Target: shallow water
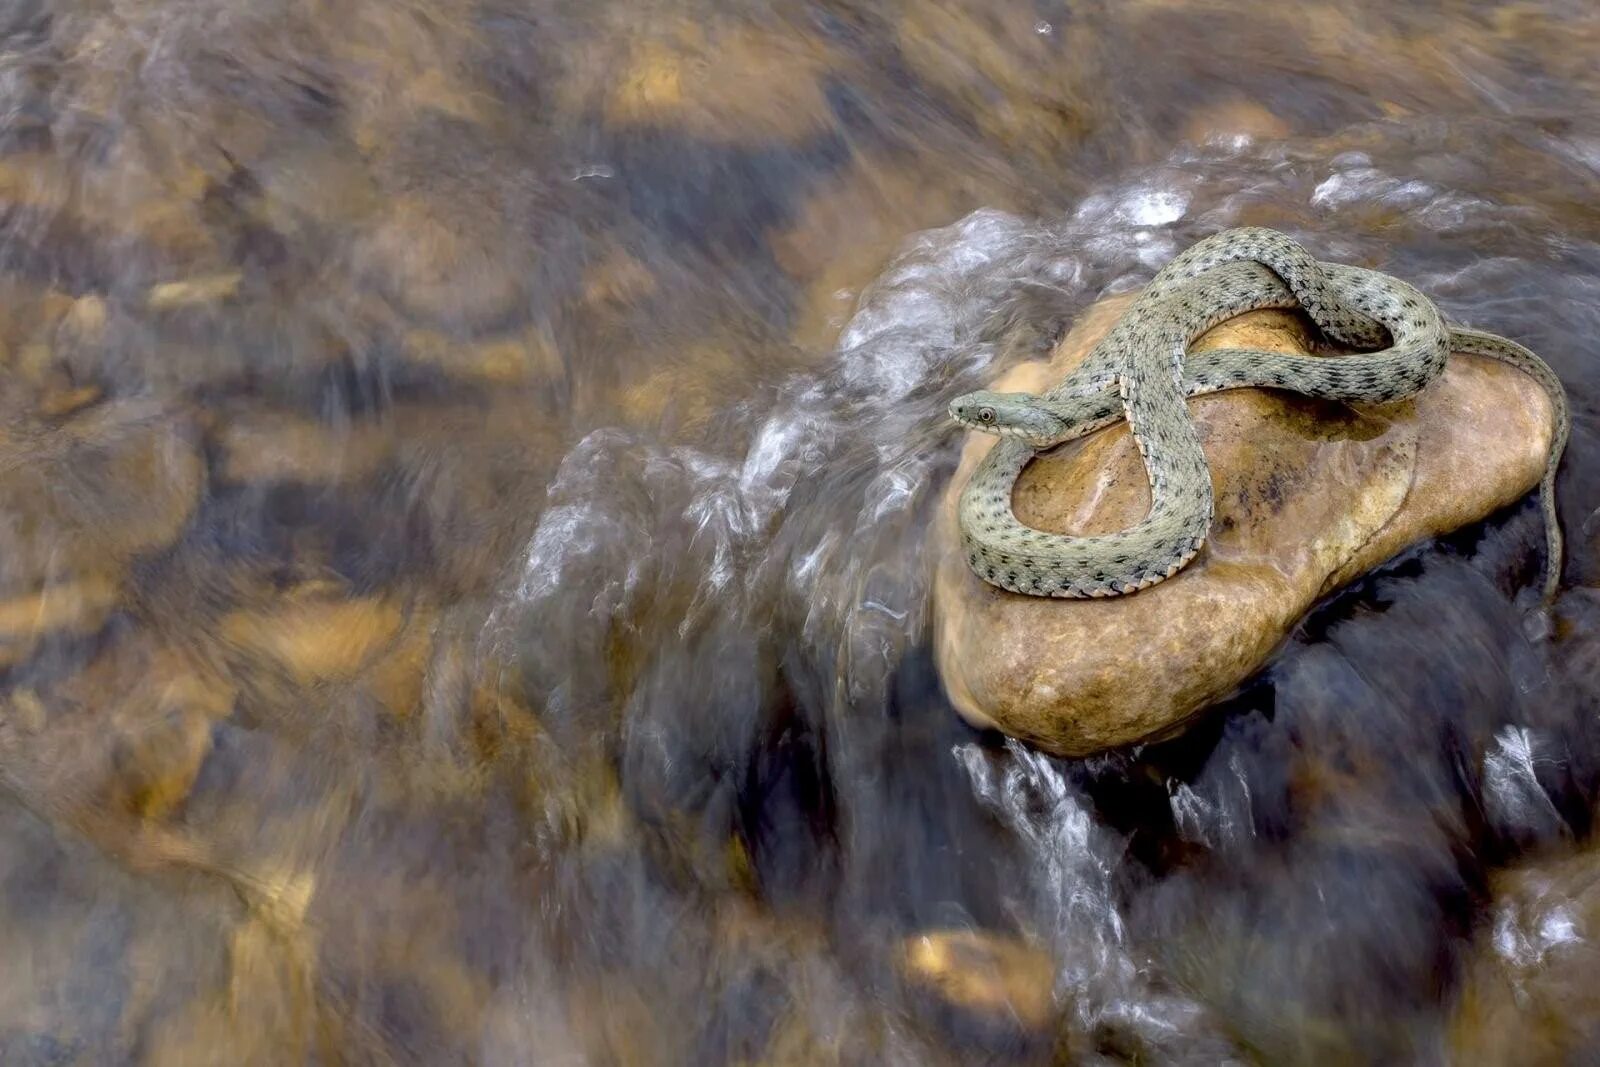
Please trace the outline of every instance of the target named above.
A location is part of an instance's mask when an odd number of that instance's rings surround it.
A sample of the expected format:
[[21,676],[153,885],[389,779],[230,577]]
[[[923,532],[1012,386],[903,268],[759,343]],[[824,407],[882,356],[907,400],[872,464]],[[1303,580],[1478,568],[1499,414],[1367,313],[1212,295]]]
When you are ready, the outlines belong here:
[[[757,5],[479,0],[17,0],[0,8],[0,1064],[395,1063],[1580,1062],[1600,1034],[1600,854],[1588,843],[1600,771],[1595,338],[1600,332],[1600,13],[1586,2],[1352,4],[872,0]],[[1317,610],[1250,686],[1174,742],[1085,760],[1053,760],[960,724],[932,675],[923,538],[960,446],[944,405],[1052,341],[1099,296],[1135,287],[1192,240],[1236,223],[1284,228],[1324,258],[1376,266],[1414,282],[1457,319],[1528,343],[1568,384],[1576,425],[1558,488],[1571,554],[1550,640],[1523,624],[1541,536],[1532,503],[1416,550]]]

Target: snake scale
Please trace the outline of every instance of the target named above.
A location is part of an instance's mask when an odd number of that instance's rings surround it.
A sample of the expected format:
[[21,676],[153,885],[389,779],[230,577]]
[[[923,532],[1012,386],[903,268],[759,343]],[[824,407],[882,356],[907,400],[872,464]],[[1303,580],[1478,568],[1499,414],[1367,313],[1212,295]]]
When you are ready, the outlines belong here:
[[[1057,598],[1105,597],[1132,593],[1172,577],[1195,557],[1204,543],[1215,511],[1210,473],[1186,399],[1233,388],[1270,388],[1343,402],[1388,403],[1416,394],[1441,374],[1451,351],[1493,358],[1532,376],[1551,398],[1557,421],[1540,487],[1546,534],[1545,599],[1552,597],[1560,578],[1561,538],[1553,501],[1554,477],[1568,437],[1570,420],[1564,388],[1548,365],[1526,348],[1503,337],[1448,325],[1432,302],[1404,281],[1370,270],[1318,261],[1288,236],[1258,227],[1227,230],[1196,244],[1164,267],[1078,368],[1044,395],[978,391],[952,401],[949,414],[960,426],[1001,436],[960,495],[958,514],[963,552],[979,578],[1014,593]],[[1111,536],[1073,536],[1036,530],[1016,520],[1011,501],[1014,481],[1037,452],[1086,435],[1126,419],[1145,464],[1152,501],[1147,517]],[[1187,355],[1188,344],[1213,326],[1248,310],[1302,307],[1326,336],[1358,353],[1330,358],[1228,348]]]

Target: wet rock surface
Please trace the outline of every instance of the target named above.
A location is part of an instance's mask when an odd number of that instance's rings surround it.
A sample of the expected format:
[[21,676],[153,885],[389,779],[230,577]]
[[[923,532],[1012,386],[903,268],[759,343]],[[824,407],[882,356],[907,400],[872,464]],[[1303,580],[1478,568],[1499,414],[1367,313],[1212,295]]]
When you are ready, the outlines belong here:
[[1054,996],[1054,963],[1047,954],[1021,941],[977,930],[930,930],[908,939],[902,947],[900,965],[909,982],[937,999],[955,1012],[967,1014],[984,1024],[1001,1029],[1013,1026],[1026,1033],[1046,1032],[1057,1009]]
[[1600,861],[1591,845],[1578,854],[1546,860],[1497,875],[1493,886],[1495,906],[1468,962],[1451,1029],[1451,1051],[1462,1062],[1493,1064],[1582,1062],[1595,1048],[1600,993],[1592,979],[1600,957]]
[[[1027,597],[995,589],[972,574],[960,552],[955,513],[959,492],[996,438],[972,434],[940,512],[932,547],[935,568],[935,643],[947,693],[963,716],[1061,755],[1075,756],[1160,737],[1256,672],[1312,603],[1415,542],[1482,518],[1526,493],[1541,477],[1555,413],[1538,385],[1505,365],[1454,354],[1444,376],[1412,401],[1366,410],[1253,390],[1229,391],[1189,402],[1210,463],[1217,502],[1211,533],[1198,558],[1176,576],[1130,597],[1077,601]],[[1106,534],[1135,524],[1149,506],[1148,487],[1136,447],[1124,424],[1053,451],[1029,464],[1014,489],[1014,509],[1022,522],[1053,533]],[[1126,298],[1094,308],[1048,362],[1016,367],[993,384],[1000,391],[1040,392],[1067,374],[1116,320]],[[1288,312],[1261,311],[1218,325],[1192,348],[1237,347],[1304,353],[1312,351],[1306,324]]]

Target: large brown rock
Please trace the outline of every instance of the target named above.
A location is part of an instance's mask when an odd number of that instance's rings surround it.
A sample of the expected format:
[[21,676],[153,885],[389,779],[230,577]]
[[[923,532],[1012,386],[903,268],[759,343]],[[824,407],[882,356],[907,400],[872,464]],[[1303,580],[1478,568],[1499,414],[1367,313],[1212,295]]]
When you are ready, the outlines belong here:
[[[970,571],[959,549],[955,507],[960,491],[996,438],[972,434],[941,509],[932,538],[936,656],[947,693],[962,716],[1061,755],[1076,756],[1169,734],[1199,709],[1225,695],[1254,672],[1312,603],[1413,543],[1482,518],[1530,491],[1542,473],[1553,426],[1552,404],[1532,379],[1491,360],[1453,354],[1446,373],[1414,399],[1385,407],[1357,408],[1258,390],[1239,390],[1193,399],[1189,406],[1204,441],[1216,492],[1217,512],[1206,547],[1178,576],[1133,595],[1101,600],[1052,600],[1009,593],[985,584]],[[1020,520],[1043,530],[1083,534],[1110,533],[1134,524],[1150,506],[1146,476],[1125,424],[1043,455],[1022,472],[1013,497]],[[1059,381],[1112,325],[1131,297],[1097,305],[1059,346],[1052,359],[1018,366],[994,383],[996,389],[1038,392]],[[1302,317],[1286,312],[1261,311],[1224,323],[1197,341],[1195,348],[1241,346],[1289,352],[1309,352],[1312,334]]]

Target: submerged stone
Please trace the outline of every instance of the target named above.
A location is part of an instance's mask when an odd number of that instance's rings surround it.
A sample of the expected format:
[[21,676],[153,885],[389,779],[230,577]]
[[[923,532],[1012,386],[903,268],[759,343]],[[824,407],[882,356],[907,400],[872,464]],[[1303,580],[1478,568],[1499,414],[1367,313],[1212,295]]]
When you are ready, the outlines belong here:
[[985,1022],[1032,1031],[1045,1031],[1055,1019],[1055,964],[1046,953],[1021,940],[994,933],[955,928],[927,931],[904,940],[898,960],[902,974],[912,987],[930,992],[951,1008]]
[[1497,875],[1492,884],[1494,901],[1492,917],[1476,935],[1449,1031],[1453,1062],[1491,1065],[1537,1063],[1575,1063],[1590,1060],[1600,1031],[1600,984],[1593,979],[1600,961],[1595,938],[1600,935],[1600,853],[1591,846],[1569,857],[1538,862]]
[[31,656],[43,640],[67,635],[88,636],[101,628],[117,605],[119,594],[117,583],[103,575],[91,575],[85,578],[49,582],[32,592],[0,599],[0,670],[9,668]]
[[239,271],[220,273],[158,284],[151,288],[147,300],[149,308],[154,311],[166,311],[189,307],[214,305],[236,295],[243,278]]
[[[956,709],[972,724],[1000,730],[1055,754],[1077,756],[1167,735],[1253,674],[1312,603],[1418,541],[1479,520],[1527,493],[1541,477],[1553,428],[1552,406],[1535,381],[1493,360],[1455,354],[1445,374],[1410,402],[1360,408],[1250,388],[1190,400],[1212,473],[1217,507],[1208,542],[1194,562],[1173,578],[1131,596],[1099,600],[1053,600],[1004,592],[977,579],[961,555],[955,514],[958,495],[996,438],[972,433],[937,518],[933,537],[935,650],[945,688]],[[1131,526],[1149,510],[1148,485],[1136,447],[1124,423],[1039,457],[1018,478],[1013,505],[1020,521],[1046,531],[1104,535]],[[1132,298],[1103,302],[1061,343],[1051,360],[1020,365],[992,384],[996,390],[1039,392],[1058,382],[1108,330]],[[1301,317],[1285,312],[1260,310],[1220,324],[1192,348],[1243,347],[1309,353],[1310,333]]]
[[98,390],[86,387],[45,393],[34,411],[0,417],[0,532],[0,643],[10,642],[13,652],[42,633],[66,626],[96,629],[116,600],[124,568],[137,557],[156,553],[176,541],[196,510],[207,475],[188,413],[180,407],[142,399],[97,400]]
[[828,78],[843,61],[821,41],[794,24],[764,28],[715,21],[651,24],[651,30],[628,43],[623,61],[596,65],[609,81],[604,108],[607,120],[621,127],[658,126],[721,143],[798,143],[827,131],[836,120],[828,95]]
[[287,597],[276,609],[261,613],[239,611],[222,618],[217,629],[224,642],[244,656],[276,663],[298,683],[309,685],[349,679],[371,665],[400,632],[406,621],[403,605],[391,598],[330,599],[315,590],[303,595]]

